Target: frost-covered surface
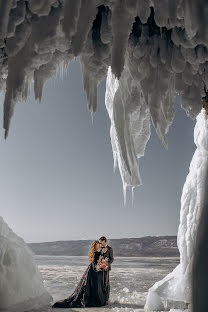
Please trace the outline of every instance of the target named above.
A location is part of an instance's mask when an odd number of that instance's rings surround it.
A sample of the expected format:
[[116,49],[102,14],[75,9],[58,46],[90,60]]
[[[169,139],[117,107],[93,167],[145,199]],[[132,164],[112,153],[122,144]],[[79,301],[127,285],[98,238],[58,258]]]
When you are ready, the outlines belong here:
[[191,301],[191,276],[195,244],[196,240],[197,228],[202,209],[205,187],[204,183],[207,171],[208,161],[208,119],[203,109],[202,111],[197,117],[197,121],[194,132],[194,140],[197,147],[190,165],[190,170],[183,188],[181,200],[180,223],[178,233],[178,245],[180,253],[180,264],[168,275],[162,280],[156,283],[153,287],[149,289],[146,305],[145,307],[147,311],[160,311],[167,307],[176,307],[185,308]]
[[36,265],[33,254],[22,239],[15,234],[7,225],[0,216],[0,311],[13,311],[17,312],[28,311],[47,311],[52,299],[45,289],[43,285],[42,277]]

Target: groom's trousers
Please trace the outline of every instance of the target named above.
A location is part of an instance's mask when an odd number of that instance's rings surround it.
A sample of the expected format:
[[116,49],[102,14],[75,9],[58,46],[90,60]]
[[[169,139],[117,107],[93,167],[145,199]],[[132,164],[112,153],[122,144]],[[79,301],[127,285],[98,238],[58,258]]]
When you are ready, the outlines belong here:
[[107,271],[106,282],[106,301],[108,302],[109,301],[110,291],[110,287],[109,274],[109,270]]

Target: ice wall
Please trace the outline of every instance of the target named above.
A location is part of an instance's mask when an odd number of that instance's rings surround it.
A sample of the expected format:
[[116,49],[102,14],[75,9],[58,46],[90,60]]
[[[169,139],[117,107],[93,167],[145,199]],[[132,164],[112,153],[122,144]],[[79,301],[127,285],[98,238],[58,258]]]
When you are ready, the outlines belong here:
[[160,311],[170,307],[186,308],[191,301],[191,289],[192,267],[196,240],[197,230],[202,209],[204,194],[206,188],[204,184],[207,172],[208,164],[208,118],[204,110],[197,116],[197,120],[194,132],[194,141],[197,147],[190,164],[189,173],[187,177],[183,188],[181,200],[180,221],[178,232],[178,245],[180,253],[180,264],[168,275],[162,280],[156,283],[153,287],[149,289],[147,300],[145,308],[148,311]]
[[50,295],[46,291],[43,284],[42,277],[35,263],[34,256],[32,252],[21,238],[16,235],[7,225],[4,221],[2,217],[0,217],[0,311],[9,312],[35,311],[39,312],[48,311],[48,309],[51,305],[52,299]]

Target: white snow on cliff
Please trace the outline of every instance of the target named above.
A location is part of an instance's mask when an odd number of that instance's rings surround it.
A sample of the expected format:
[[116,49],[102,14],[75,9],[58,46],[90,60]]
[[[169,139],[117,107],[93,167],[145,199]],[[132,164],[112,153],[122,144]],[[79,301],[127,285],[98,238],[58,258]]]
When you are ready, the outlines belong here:
[[47,292],[44,287],[41,275],[36,265],[33,254],[24,241],[11,230],[4,221],[2,217],[0,217],[0,310],[5,312],[18,311],[48,311],[52,301],[52,297]]

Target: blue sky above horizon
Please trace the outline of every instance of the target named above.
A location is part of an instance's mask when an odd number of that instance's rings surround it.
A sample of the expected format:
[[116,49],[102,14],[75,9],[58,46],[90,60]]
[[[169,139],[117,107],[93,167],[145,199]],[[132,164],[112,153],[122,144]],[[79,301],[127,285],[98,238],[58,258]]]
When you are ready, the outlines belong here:
[[[169,147],[167,152],[152,128],[152,137],[147,146],[146,154],[140,161],[140,169],[143,185],[135,190],[133,208],[131,202],[131,191],[127,195],[127,203],[124,207],[122,184],[118,170],[113,174],[113,160],[110,139],[110,123],[104,103],[105,82],[102,82],[98,90],[98,110],[95,115],[93,125],[87,107],[86,98],[82,83],[79,63],[77,59],[71,63],[63,80],[58,77],[47,83],[43,93],[42,103],[35,102],[33,92],[26,103],[18,103],[15,110],[8,139],[4,141],[2,129],[0,140],[0,214],[14,231],[28,242],[37,242],[72,239],[94,239],[105,234],[108,238],[139,237],[149,235],[176,235],[179,222],[180,200],[183,185],[185,181],[191,159],[196,148],[193,141],[193,129],[196,122],[186,117],[185,111],[180,108],[178,97],[176,101],[176,114],[175,121],[171,127],[168,136]],[[3,103],[0,110],[3,111]]]

